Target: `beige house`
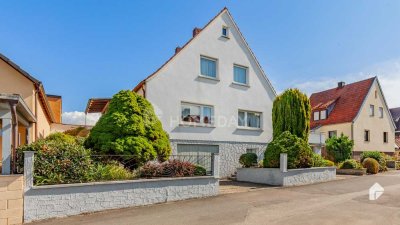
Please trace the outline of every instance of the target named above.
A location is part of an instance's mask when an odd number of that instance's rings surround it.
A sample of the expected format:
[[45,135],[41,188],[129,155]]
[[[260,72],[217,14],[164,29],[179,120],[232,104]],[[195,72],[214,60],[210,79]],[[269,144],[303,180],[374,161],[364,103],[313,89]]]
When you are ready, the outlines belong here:
[[16,147],[36,140],[45,137],[50,134],[52,125],[61,123],[62,104],[62,100],[60,96],[50,95],[46,95],[43,85],[40,81],[36,79],[6,57],[0,53],[0,125],[1,129],[0,142],[0,154],[2,170],[2,174],[8,174],[14,169],[15,151]]
[[347,85],[343,82],[339,82],[337,87],[332,89],[312,94],[310,98],[312,109],[311,128],[312,130],[321,132],[326,134],[327,138],[338,135],[344,134],[354,141],[353,157],[358,158],[361,153],[365,151],[379,151],[392,155],[395,150],[395,125],[393,121],[377,76],[369,79],[353,83]]

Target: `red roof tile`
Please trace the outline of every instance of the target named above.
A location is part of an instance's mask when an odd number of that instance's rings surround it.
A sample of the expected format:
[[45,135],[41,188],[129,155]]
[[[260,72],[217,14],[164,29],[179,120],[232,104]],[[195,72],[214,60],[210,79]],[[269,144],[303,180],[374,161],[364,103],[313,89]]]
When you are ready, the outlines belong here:
[[[311,129],[315,128],[319,126],[334,124],[344,123],[348,122],[352,122],[358,113],[361,107],[363,102],[366,97],[375,78],[375,77],[369,79],[345,85],[344,87],[331,89],[317,93],[312,94],[310,98],[311,106],[312,110],[311,119]],[[333,109],[325,120],[313,121],[313,115],[314,111],[318,111],[324,109],[328,107],[333,104],[335,104]]]

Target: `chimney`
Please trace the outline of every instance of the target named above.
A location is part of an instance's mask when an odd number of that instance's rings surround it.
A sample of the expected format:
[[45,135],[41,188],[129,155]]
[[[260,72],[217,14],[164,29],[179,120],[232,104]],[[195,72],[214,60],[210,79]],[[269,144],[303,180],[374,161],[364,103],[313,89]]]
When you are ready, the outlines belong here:
[[195,27],[193,30],[193,37],[194,37],[200,33],[202,29]]
[[176,54],[182,50],[182,47],[179,46],[175,48],[175,54]]
[[339,82],[338,83],[338,88],[343,88],[345,86],[345,82],[341,81]]

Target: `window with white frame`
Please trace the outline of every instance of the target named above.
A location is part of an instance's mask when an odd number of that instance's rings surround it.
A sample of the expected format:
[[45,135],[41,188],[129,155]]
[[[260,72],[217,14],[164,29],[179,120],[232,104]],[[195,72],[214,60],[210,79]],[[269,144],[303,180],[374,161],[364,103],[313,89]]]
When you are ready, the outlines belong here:
[[203,76],[213,78],[217,78],[217,60],[215,59],[210,58],[202,56],[201,57],[200,62],[201,66],[200,70],[201,76]]
[[236,83],[243,84],[247,85],[248,84],[247,67],[240,66],[238,65],[234,65],[234,82]]
[[262,113],[239,110],[238,113],[238,125],[239,127],[254,128],[261,128],[261,114]]
[[227,26],[223,26],[222,29],[222,36],[227,38],[228,36],[229,38],[229,28]]
[[212,106],[203,105],[187,103],[181,103],[181,120],[184,122],[196,123],[207,124],[211,124],[213,123],[214,111]]
[[327,110],[324,110],[320,112],[320,119],[323,120],[327,118]]
[[314,113],[314,121],[318,121],[319,119],[319,115],[320,117],[319,111],[315,112]]
[[384,117],[383,107],[379,107],[379,117],[382,118]]
[[374,115],[374,105],[370,105],[370,109],[369,114],[372,118]]

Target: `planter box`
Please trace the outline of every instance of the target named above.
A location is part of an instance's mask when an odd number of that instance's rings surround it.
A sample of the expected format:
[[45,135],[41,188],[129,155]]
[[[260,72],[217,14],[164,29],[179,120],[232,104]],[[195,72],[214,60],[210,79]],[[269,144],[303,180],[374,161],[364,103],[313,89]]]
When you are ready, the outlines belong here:
[[336,174],[347,175],[354,175],[361,176],[366,175],[367,168],[366,170],[366,168],[362,169],[338,169],[336,170]]
[[328,181],[336,179],[336,167],[319,167],[315,168],[292,169],[284,171],[278,168],[237,168],[237,180],[239,181],[257,183],[270,185],[277,186],[294,186],[310,184]]

